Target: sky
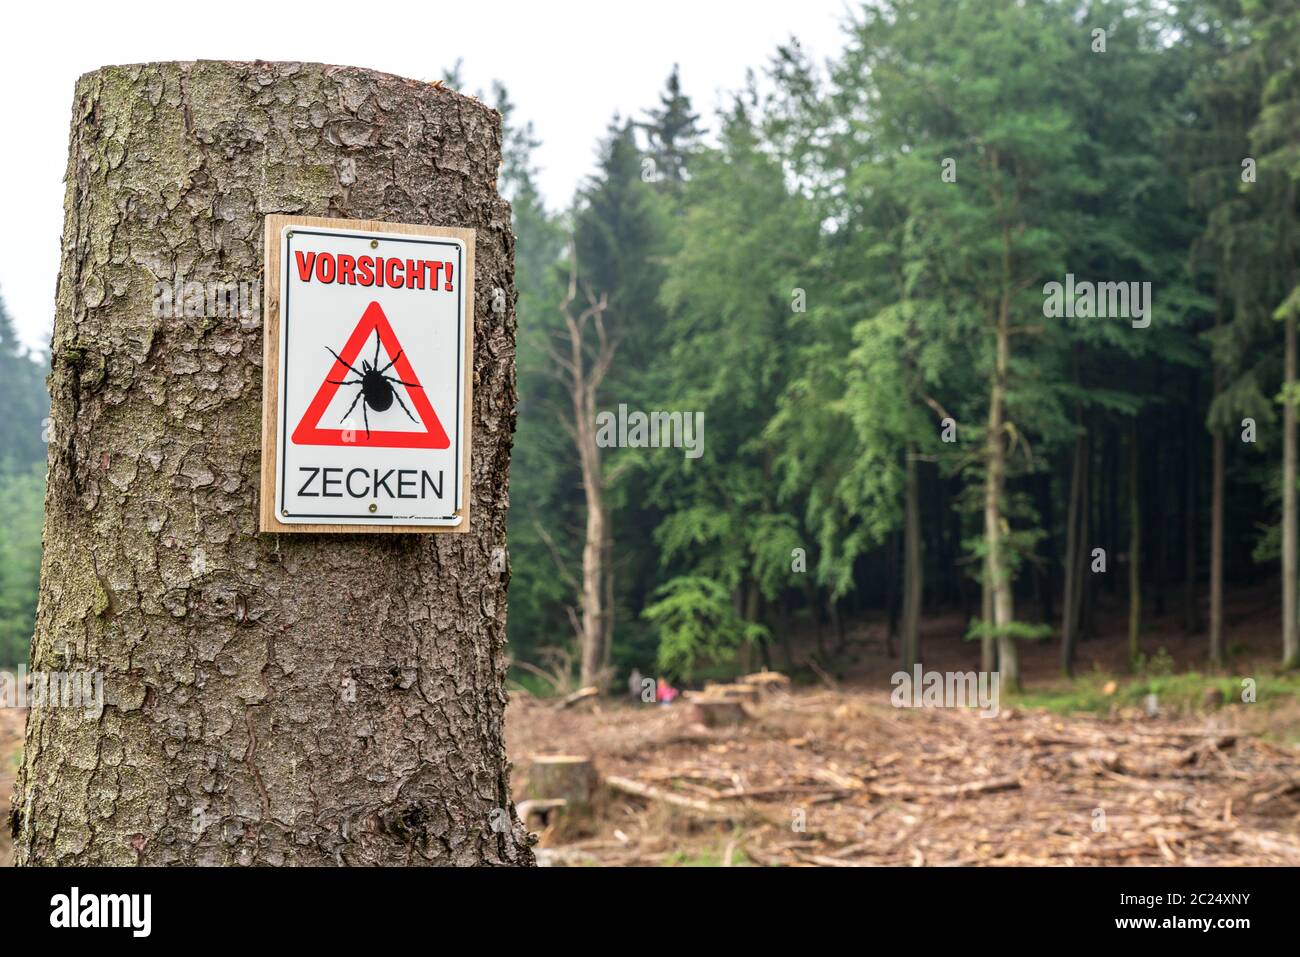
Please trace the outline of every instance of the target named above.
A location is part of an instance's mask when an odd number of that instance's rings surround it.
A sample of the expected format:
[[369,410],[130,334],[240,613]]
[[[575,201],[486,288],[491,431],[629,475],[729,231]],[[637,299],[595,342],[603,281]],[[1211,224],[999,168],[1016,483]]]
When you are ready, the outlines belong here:
[[179,59],[307,60],[372,68],[430,81],[461,59],[464,93],[488,91],[493,78],[505,82],[521,121],[531,120],[542,143],[536,155],[544,197],[552,209],[567,206],[575,187],[594,170],[596,144],[615,113],[638,116],[654,104],[674,63],[680,64],[683,87],[707,122],[729,93],[744,86],[747,68],[762,69],[779,43],[795,35],[818,63],[834,56],[843,46],[842,24],[856,4],[851,0],[658,0],[654,2],[551,0],[479,0],[463,3],[252,2],[229,0],[199,7],[173,3],[63,3],[13,4],[4,16],[10,31],[0,63],[0,193],[6,229],[0,231],[0,292],[24,342],[42,344],[51,330],[62,224],[63,180],[74,82],[80,74],[107,64]]

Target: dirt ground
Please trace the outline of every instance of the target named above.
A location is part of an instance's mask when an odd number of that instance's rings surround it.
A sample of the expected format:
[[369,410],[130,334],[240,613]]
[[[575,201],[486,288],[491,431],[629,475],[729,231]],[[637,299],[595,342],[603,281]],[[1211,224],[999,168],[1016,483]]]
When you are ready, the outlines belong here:
[[753,720],[734,728],[709,730],[694,721],[691,705],[604,705],[581,714],[519,695],[508,711],[508,741],[514,757],[516,796],[523,798],[532,754],[589,754],[603,779],[620,783],[601,797],[592,818],[580,823],[557,818],[540,824],[539,860],[551,865],[903,865],[1300,864],[1300,750],[1272,743],[1245,727],[1243,705],[1189,718],[1069,716],[1003,708],[998,717],[981,717],[971,710],[895,709],[886,694],[849,690],[812,690],[773,694],[753,708]]
[[[1162,704],[1154,717],[1135,707],[1062,715],[1040,708],[1004,707],[995,719],[965,709],[895,709],[888,699],[896,660],[879,622],[852,625],[833,674],[811,672],[807,663],[817,643],[807,634],[794,643],[792,670],[779,645],[770,652],[773,667],[794,672],[804,687],[761,701],[750,720],[737,728],[709,730],[696,722],[689,703],[661,706],[602,701],[597,710],[576,711],[515,692],[506,716],[516,798],[525,799],[530,761],[538,753],[591,756],[599,775],[642,793],[605,787],[593,816],[583,821],[537,820],[539,858],[547,864],[676,865],[931,865],[1300,864],[1300,703],[1296,699],[1174,710]],[[1225,610],[1225,646],[1232,657],[1226,676],[1267,676],[1275,667],[1278,638],[1276,582],[1231,591]],[[1141,636],[1144,654],[1165,657],[1174,672],[1207,671],[1205,634],[1184,635],[1176,600],[1151,607]],[[1105,637],[1080,643],[1076,673],[1095,682],[1128,672],[1122,595],[1100,606],[1098,630]],[[955,613],[924,620],[922,642],[926,671],[966,671],[978,668],[979,646],[963,640],[965,622]],[[1060,676],[1057,642],[1021,643],[1022,673],[1031,692],[1064,691],[1077,687]]]
[[[517,797],[523,798],[531,756],[574,752],[592,757],[602,777],[624,778],[648,788],[651,798],[605,789],[591,820],[539,823],[539,858],[545,864],[678,865],[804,864],[825,866],[955,864],[1300,864],[1300,751],[1260,737],[1261,730],[1300,726],[1300,704],[1258,715],[1239,705],[1187,718],[1058,716],[1042,711],[1007,710],[987,719],[968,711],[894,709],[885,694],[851,690],[799,690],[771,695],[752,708],[754,719],[737,728],[709,730],[694,722],[691,705],[639,706],[608,702],[579,712],[516,693],[506,715]],[[5,821],[22,742],[22,713],[0,708],[0,822]],[[0,826],[0,867],[13,863],[8,828]]]
[[[696,722],[690,701],[647,707],[611,698],[566,709],[516,690],[507,711],[507,739],[517,800],[526,798],[529,767],[536,754],[589,756],[603,782],[591,815],[535,815],[539,861],[549,865],[927,865],[1300,864],[1300,702],[1286,698],[1251,705],[1229,704],[1149,716],[1138,708],[1117,706],[1107,715],[1003,706],[996,718],[958,709],[897,709],[888,701],[893,660],[878,624],[852,627],[836,674],[817,676],[805,665],[814,641],[798,642],[795,689],[765,696],[741,726],[711,730]],[[1275,588],[1232,594],[1227,616],[1233,675],[1267,674],[1277,651]],[[923,643],[927,670],[967,670],[978,666],[978,648],[960,638],[964,623],[955,615],[925,621]],[[0,867],[11,863],[7,807],[22,746],[22,712],[0,708]],[[1153,617],[1143,635],[1144,651],[1166,650],[1177,671],[1204,668],[1204,635],[1184,638],[1172,618]],[[1122,674],[1126,666],[1119,609],[1108,640],[1082,643],[1078,671]],[[1057,674],[1055,643],[1023,646],[1023,673],[1033,690],[1070,687]]]

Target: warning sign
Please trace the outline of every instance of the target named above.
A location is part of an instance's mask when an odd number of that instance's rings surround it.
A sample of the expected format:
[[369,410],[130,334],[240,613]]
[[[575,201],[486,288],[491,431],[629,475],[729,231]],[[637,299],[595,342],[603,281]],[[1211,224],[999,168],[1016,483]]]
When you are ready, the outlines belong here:
[[468,529],[469,412],[471,395],[473,231],[359,221],[274,216],[267,219],[267,307],[262,529],[266,531],[463,531]]

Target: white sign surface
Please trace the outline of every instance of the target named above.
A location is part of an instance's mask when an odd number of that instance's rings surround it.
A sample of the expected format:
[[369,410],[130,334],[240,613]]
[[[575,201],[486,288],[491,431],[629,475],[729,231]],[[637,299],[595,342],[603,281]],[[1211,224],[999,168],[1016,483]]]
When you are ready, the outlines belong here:
[[470,311],[466,293],[472,261],[472,239],[421,227],[369,228],[291,224],[279,226],[279,308],[274,520],[283,525],[446,527],[467,526],[467,487]]

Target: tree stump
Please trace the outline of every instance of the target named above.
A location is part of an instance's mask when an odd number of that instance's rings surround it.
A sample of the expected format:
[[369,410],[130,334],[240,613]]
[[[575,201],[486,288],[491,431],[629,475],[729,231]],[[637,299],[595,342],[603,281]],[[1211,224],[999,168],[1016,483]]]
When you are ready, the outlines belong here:
[[528,773],[526,792],[531,801],[547,802],[557,800],[565,800],[564,812],[569,815],[581,816],[591,813],[598,786],[598,777],[591,759],[573,755],[540,755],[532,758]]
[[693,699],[693,705],[696,720],[710,728],[732,726],[742,724],[750,718],[743,701],[733,698],[705,696]]
[[742,683],[758,688],[765,695],[780,691],[788,691],[790,687],[790,679],[782,673],[767,671],[763,671],[748,675],[741,679]]
[[[81,710],[46,708],[31,713],[15,803],[17,862],[58,865],[187,864],[351,865],[533,863],[511,803],[503,731],[507,575],[491,565],[505,545],[508,466],[515,413],[513,243],[509,205],[496,192],[502,133],[496,111],[442,87],[361,69],[301,63],[179,62],[107,67],[85,75],[76,84],[52,357],[52,421],[41,597],[32,653],[35,670],[93,671],[103,676],[104,708],[88,718]],[[257,531],[262,371],[260,292],[251,313],[159,308],[161,291],[192,282],[202,307],[204,284],[261,282],[264,218],[271,212],[476,228],[471,529],[459,535],[259,535]]]
[[707,690],[707,697],[720,697],[753,703],[757,703],[760,698],[760,690],[753,685],[742,683],[735,683],[731,684],[722,684],[714,685]]

